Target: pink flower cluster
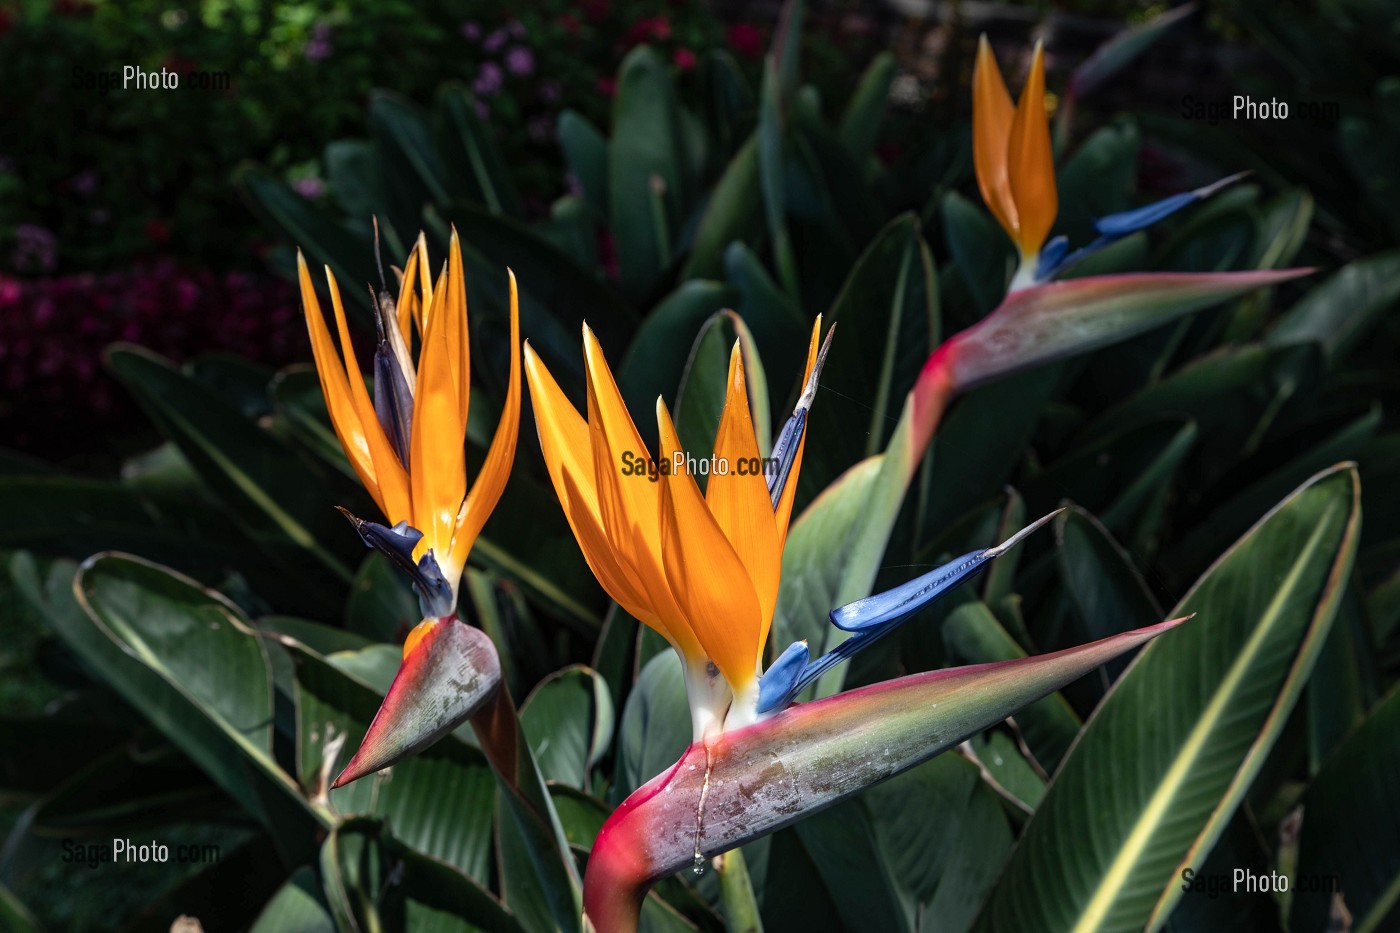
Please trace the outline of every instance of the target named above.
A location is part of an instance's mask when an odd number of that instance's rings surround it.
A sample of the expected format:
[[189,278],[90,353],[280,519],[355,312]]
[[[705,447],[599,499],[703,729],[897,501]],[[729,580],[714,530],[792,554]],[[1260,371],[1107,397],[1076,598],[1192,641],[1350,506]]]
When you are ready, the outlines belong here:
[[112,418],[131,414],[124,390],[101,369],[101,352],[115,341],[135,342],[179,361],[206,351],[227,351],[273,367],[309,357],[309,345],[294,289],[287,282],[264,275],[183,270],[168,259],[125,272],[77,275],[40,280],[0,277],[0,444],[50,456],[62,452],[65,437],[110,429]]

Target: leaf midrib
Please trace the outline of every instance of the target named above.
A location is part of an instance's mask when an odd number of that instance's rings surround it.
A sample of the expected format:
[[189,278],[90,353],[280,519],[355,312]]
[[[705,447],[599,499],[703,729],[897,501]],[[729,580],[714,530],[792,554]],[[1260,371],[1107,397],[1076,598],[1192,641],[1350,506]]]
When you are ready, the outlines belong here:
[[1304,548],[1292,565],[1288,574],[1217,689],[1125,840],[1073,928],[1074,933],[1093,933],[1100,927],[1155,831],[1167,814],[1168,809],[1216,724],[1224,712],[1277,620],[1283,615],[1283,608],[1298,586],[1299,579],[1321,542],[1328,523],[1318,522]]

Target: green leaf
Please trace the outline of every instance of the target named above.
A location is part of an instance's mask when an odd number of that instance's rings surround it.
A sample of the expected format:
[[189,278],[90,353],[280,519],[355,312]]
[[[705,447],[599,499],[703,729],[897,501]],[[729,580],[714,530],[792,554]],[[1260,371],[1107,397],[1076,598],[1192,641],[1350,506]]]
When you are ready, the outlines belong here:
[[[1388,222],[1393,233],[1400,233],[1400,196],[1393,175],[1393,167],[1400,149],[1400,79],[1392,75],[1383,78],[1373,86],[1374,104],[1370,107],[1371,119],[1349,113],[1341,122],[1337,140],[1352,173],[1362,186],[1364,200],[1374,214]],[[1349,31],[1338,30],[1332,37],[1339,45],[1345,45],[1347,57],[1353,54],[1355,47],[1348,37]],[[1317,36],[1307,33],[1301,45],[1304,49],[1317,44]]]
[[284,635],[300,642],[321,655],[328,655],[336,652],[357,651],[371,645],[370,641],[363,636],[342,629],[295,617],[274,615],[256,618],[255,625],[261,632],[277,635]]
[[349,599],[345,607],[345,628],[369,641],[401,644],[410,629],[421,621],[422,613],[407,577],[378,552],[367,553],[351,585]]
[[313,364],[299,364],[284,369],[275,376],[270,387],[270,393],[285,433],[299,442],[356,486],[359,480],[332,428],[320,381]]
[[309,866],[301,866],[293,874],[264,907],[251,927],[248,933],[280,933],[291,930],[301,933],[335,933],[335,926],[314,873]]
[[624,706],[617,737],[617,775],[613,798],[618,801],[677,761],[690,743],[692,734],[689,709],[680,661],[674,651],[667,650],[659,653],[645,665]]
[[1023,753],[1010,733],[1002,730],[990,730],[982,734],[971,737],[963,747],[964,752],[984,771],[984,780],[1021,815],[1031,815],[1046,791],[1046,770]]
[[1172,636],[1142,651],[1091,719],[1026,830],[980,920],[984,929],[1133,930],[1160,928],[1180,896],[1180,871],[1198,869],[1237,809],[1301,691],[1334,616],[1342,586],[1354,555],[1359,523],[1359,489],[1354,468],[1340,465],[1318,476],[1281,503],[1221,557],[1172,613],[1197,615]]
[[[760,456],[768,455],[771,435],[770,409],[765,371],[753,338],[741,319],[731,313],[722,312],[708,320],[694,343],[677,397],[674,415],[683,450],[698,459],[708,459],[713,453],[713,443],[727,398],[730,355],[735,341],[740,342],[742,349],[748,399]],[[703,474],[700,479],[703,488],[706,479]]]
[[388,197],[385,216],[380,218],[381,225],[388,221],[389,247],[391,255],[406,256],[422,224],[424,205],[441,204],[449,199],[447,184],[439,154],[425,115],[418,106],[402,96],[386,90],[375,90],[370,94],[369,113],[370,128],[380,155],[384,184]]
[[521,933],[522,925],[485,890],[452,867],[414,851],[389,834],[382,824],[362,818],[344,822],[332,830],[321,849],[320,868],[325,894],[338,930],[412,930],[416,933]]
[[1255,457],[1258,478],[1214,510],[1210,517],[1182,537],[1170,556],[1173,563],[1197,567],[1204,565],[1208,558],[1227,544],[1231,536],[1240,533],[1252,519],[1312,474],[1334,463],[1363,456],[1369,443],[1381,425],[1381,411],[1378,405],[1369,412],[1342,426],[1340,430],[1318,438],[1306,446],[1301,454],[1276,466],[1280,459],[1266,451]]
[[77,602],[49,603],[44,614],[57,633],[114,689],[199,766],[273,836],[285,858],[296,861],[308,854],[316,830],[330,824],[330,816],[308,802],[272,757],[272,685],[268,658],[260,639],[230,604],[186,579],[135,557],[101,554],[84,563],[73,584]]
[[40,933],[40,928],[32,914],[7,886],[0,885],[0,921],[6,930],[10,930],[14,933]]
[[1096,235],[1093,219],[1130,207],[1128,197],[1136,178],[1140,137],[1136,126],[1125,120],[1098,130],[1086,139],[1058,172],[1059,212],[1052,233],[1068,235],[1072,247],[1090,242]]
[[[561,854],[571,857],[567,851],[560,853],[554,846],[554,840],[537,819],[523,809],[508,787],[500,786],[497,796],[498,865],[502,898],[526,929],[540,933],[577,930],[581,913],[577,883],[562,872]],[[559,838],[563,840],[563,829],[559,826]],[[550,867],[548,875],[543,868],[547,863]]]
[[[796,823],[795,831],[834,905],[842,925],[847,929],[875,929],[897,933],[911,929],[908,918],[900,908],[891,872],[876,838],[868,812],[860,801],[848,801]],[[800,892],[789,892],[789,896],[807,896]]]
[[[727,376],[731,346],[725,332],[726,317],[721,311],[708,320],[695,340],[676,397],[674,417],[683,450],[698,459],[709,459],[713,452],[713,440],[724,409],[728,383]],[[703,474],[698,480],[702,489],[708,485]]]
[[123,926],[123,933],[170,930],[173,919],[185,912],[229,924],[230,928],[242,928],[254,918],[260,904],[279,887],[286,876],[285,868],[279,861],[277,853],[264,836],[255,838],[231,851],[226,846],[220,847],[218,858],[201,871],[162,893],[144,906],[137,916]]
[[1093,54],[1074,69],[1069,80],[1069,92],[1078,97],[1085,96],[1137,58],[1160,39],[1170,28],[1195,12],[1195,4],[1187,4],[1166,12],[1160,13],[1129,28],[1125,28],[1094,50]]
[[1025,484],[1025,495],[1038,512],[1047,510],[1063,499],[1070,499],[1098,515],[1106,527],[1122,531],[1170,486],[1177,470],[1193,447],[1197,434],[1195,423],[1166,414],[1074,447],[1070,454],[1045,468],[1044,472]]
[[1240,184],[1223,191],[1190,213],[1158,252],[1156,265],[1163,270],[1186,272],[1218,272],[1247,266],[1256,233],[1255,219],[1260,191],[1257,185]]
[[1305,189],[1291,189],[1280,194],[1262,208],[1254,255],[1251,264],[1254,268],[1281,268],[1291,263],[1303,244],[1314,214],[1314,199]]
[[520,198],[505,162],[496,146],[491,131],[476,114],[474,98],[464,85],[449,83],[438,92],[437,105],[441,150],[447,164],[454,166],[455,170],[446,174],[445,181],[457,196],[464,196],[484,205],[494,214],[518,217],[523,213]]
[[269,409],[267,387],[274,374],[270,368],[230,353],[214,351],[202,353],[185,363],[181,369],[186,375],[207,388],[248,418],[255,420],[267,414]]
[[[1127,553],[1092,515],[1073,505],[1055,520],[1056,557],[1064,590],[1078,618],[1084,638],[1093,640],[1149,624],[1162,616],[1161,610]],[[1108,671],[1111,680],[1126,666],[1117,661]]]
[[[1007,378],[973,390],[953,405],[939,425],[931,443],[932,462],[927,475],[920,524],[926,539],[934,539],[946,526],[971,509],[1000,494],[1030,447],[1032,435],[1045,407],[1060,382],[1061,366],[1049,366]],[[992,424],[998,426],[994,432],[986,429]]]
[[731,244],[756,242],[761,231],[760,206],[761,199],[758,148],[755,137],[750,137],[730,161],[711,194],[702,214],[692,242],[691,252],[681,275],[682,279],[709,278],[717,277]]
[[1268,335],[1267,342],[1271,347],[1310,341],[1320,342],[1329,357],[1340,358],[1353,348],[1400,298],[1400,251],[1392,251],[1367,257],[1349,264],[1312,290],[1280,318]]
[[785,420],[799,395],[812,323],[799,310],[797,305],[773,280],[757,255],[743,243],[733,242],[724,252],[724,277],[737,291],[735,309],[753,334],[770,375],[771,401],[782,409],[773,413],[781,420]]
[[542,236],[557,247],[579,267],[596,269],[601,267],[595,221],[582,197],[577,195],[567,194],[556,199],[550,206],[550,223],[540,230]]
[[[294,192],[283,181],[263,170],[244,167],[236,174],[235,183],[241,188],[250,207],[271,229],[280,231],[287,240],[307,254],[309,263],[328,265],[339,283],[361,283],[378,281],[371,245]],[[372,320],[368,292],[359,287],[344,288],[347,313],[357,315],[359,323],[368,326]]]
[[1302,797],[1303,819],[1292,905],[1291,930],[1325,929],[1334,895],[1331,890],[1314,890],[1334,880],[1354,921],[1350,929],[1359,933],[1393,929],[1400,912],[1400,809],[1394,778],[1400,771],[1400,691],[1393,691],[1327,762]]
[[609,197],[608,192],[608,144],[601,132],[581,114],[571,109],[567,109],[560,114],[557,125],[557,134],[563,153],[566,165],[581,187],[584,200],[596,218],[602,219],[608,216]]
[[106,351],[108,364],[165,434],[175,444],[234,515],[240,517],[254,535],[273,546],[291,546],[316,558],[325,569],[348,583],[351,574],[340,558],[322,545],[339,523],[323,484],[286,446],[155,354],[137,347],[117,346]]
[[337,816],[368,815],[381,817],[394,827],[396,838],[420,852],[446,863],[485,885],[491,877],[491,804],[496,784],[481,753],[450,736],[372,776],[328,791],[329,783],[349,761],[380,707],[382,696],[375,688],[297,642],[282,641],[294,660],[298,779],[309,797],[327,800]]
[[786,96],[778,65],[770,54],[765,63],[759,98],[758,125],[756,132],[757,158],[761,198],[779,279],[787,293],[795,297],[801,293],[792,241],[785,221],[785,178]]
[[503,277],[502,268],[508,267],[517,275],[519,288],[545,308],[575,340],[584,321],[591,320],[596,330],[604,335],[625,332],[624,325],[635,319],[635,313],[590,271],[580,267],[569,255],[520,221],[491,213],[468,202],[455,202],[445,214],[455,225],[461,237],[497,268],[496,275]]
[[227,559],[220,542],[203,541],[162,514],[121,483],[55,475],[0,475],[0,513],[6,517],[0,528],[0,549],[29,548],[47,554],[83,558],[98,550],[121,547],[174,560],[183,558],[187,566],[216,565]]
[[[64,775],[50,782],[43,797],[30,809],[30,831],[38,835],[91,836],[124,834],[168,826],[173,823],[223,819],[228,814],[227,797],[186,757],[165,741],[143,742],[139,734],[122,747],[98,753],[91,751]],[[18,746],[31,761],[43,740],[26,746]]]
[[811,411],[801,479],[804,489],[823,490],[833,478],[857,459],[882,451],[898,423],[897,411],[939,337],[937,290],[931,255],[919,232],[917,217],[907,213],[890,222],[866,249],[848,277],[823,324],[836,330],[821,379],[821,389]]
[[[839,477],[794,521],[784,548],[782,573],[771,641],[772,651],[781,651],[789,642],[807,639],[813,657],[818,657],[838,645],[848,634],[828,624],[828,613],[835,607],[869,595],[916,464],[913,436],[916,402],[908,398],[887,452],[862,460]],[[820,678],[815,688],[819,696],[837,692],[845,676],[845,665],[839,665]]]
[[1316,774],[1323,764],[1365,718],[1369,690],[1375,683],[1374,663],[1369,647],[1372,637],[1365,620],[1360,598],[1358,576],[1354,573],[1342,598],[1338,619],[1327,637],[1305,694],[1307,713],[1308,773]]
[[1250,430],[1280,395],[1289,396],[1309,389],[1308,374],[1317,350],[1311,344],[1269,349],[1254,344],[1233,348],[1224,348],[1195,360],[1163,380],[1130,397],[1098,416],[1082,431],[1084,437],[1101,437],[1160,416],[1188,417],[1198,425],[1197,455],[1208,462],[1232,462],[1248,442]]
[[27,717],[7,715],[0,719],[0,789],[7,798],[23,798],[51,790],[83,766],[85,761],[103,755],[128,739],[125,731],[111,724],[57,719],[51,716]]
[[[380,697],[388,693],[402,663],[402,646],[395,644],[370,644],[357,647],[340,649],[328,653],[321,652],[328,662],[354,680],[369,687]],[[471,736],[470,730],[459,728],[456,734]]]
[[881,52],[871,62],[857,84],[840,122],[839,131],[841,140],[858,164],[864,164],[872,157],[883,117],[889,100],[891,87],[898,71],[896,58],[890,52]]
[[719,152],[724,157],[732,157],[751,124],[754,111],[755,95],[740,66],[731,53],[724,48],[715,48],[704,54],[701,60],[699,70],[705,92],[702,99],[705,106],[703,110]]
[[[595,632],[601,625],[602,592],[572,538],[553,489],[521,467],[520,459],[532,456],[523,439],[517,447],[517,463],[501,498],[471,550],[471,563],[492,569],[518,583],[536,602],[547,607],[585,632]],[[522,431],[533,430],[522,424]]]
[[371,140],[345,139],[330,142],[325,148],[324,158],[329,186],[343,212],[349,217],[358,220],[371,217],[384,209],[388,197],[383,185],[383,174],[376,145]]
[[[1301,189],[1291,189],[1283,192],[1259,208],[1251,251],[1246,265],[1253,268],[1281,268],[1291,264],[1302,247],[1313,219],[1314,201],[1310,193]],[[1267,290],[1242,299],[1232,311],[1222,330],[1222,342],[1239,343],[1257,338],[1271,315],[1272,292]]]
[[943,197],[941,214],[944,233],[953,262],[975,302],[981,317],[997,306],[1005,293],[1009,264],[1012,254],[1009,240],[986,211],[977,207],[957,192],[949,191]]
[[670,66],[652,49],[644,45],[632,49],[619,67],[613,106],[613,134],[608,150],[608,195],[610,227],[615,239],[622,289],[633,300],[643,298],[672,260],[671,236],[690,198],[683,188],[681,138],[676,97]]
[[741,848],[726,853],[715,863],[721,882],[721,903],[727,933],[762,933],[762,922],[756,897],[743,852]]
[[[655,444],[656,434],[654,419],[647,416],[654,408],[658,395],[669,402],[676,397],[692,344],[707,320],[733,302],[732,290],[720,283],[706,280],[689,280],[660,302],[642,323],[615,370],[620,387],[629,410],[637,415],[637,426],[642,438],[650,444]],[[616,360],[615,350],[609,356]]]
[[1013,841],[1011,828],[994,792],[980,779],[978,769],[964,757],[949,753],[868,790],[863,798],[874,815],[876,832],[896,880],[926,918],[937,918],[937,928],[948,933],[963,933],[970,927],[982,902],[994,882]]
[[[960,664],[985,664],[1025,657],[1026,653],[1006,631],[984,603],[972,600],[951,611],[943,624],[943,636],[950,656]],[[1054,771],[1079,733],[1082,724],[1079,716],[1061,692],[1055,692],[1015,713],[1014,720],[1036,760],[1047,773]],[[1117,620],[1104,620],[1106,624]]]
[[554,673],[537,685],[522,705],[520,713],[521,727],[532,748],[543,778],[585,790],[589,787],[589,769],[601,759],[611,743],[614,725],[612,701],[605,682],[595,671],[581,665],[575,665]]
[[509,694],[501,689],[492,694],[491,701],[473,720],[473,728],[497,775],[497,824],[498,866],[503,900],[531,931],[577,931],[582,917],[581,881],[563,828]]

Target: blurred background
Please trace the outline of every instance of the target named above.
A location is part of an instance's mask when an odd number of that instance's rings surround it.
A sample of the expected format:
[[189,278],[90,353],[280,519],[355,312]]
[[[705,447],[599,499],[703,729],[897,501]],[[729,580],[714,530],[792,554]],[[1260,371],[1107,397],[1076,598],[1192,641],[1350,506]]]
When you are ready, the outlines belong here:
[[[347,579],[296,584],[264,527],[221,512],[229,500],[198,483],[167,400],[177,389],[156,389],[129,355],[103,355],[110,345],[137,344],[173,361],[183,376],[296,452],[310,490],[321,480],[371,512],[333,461],[291,276],[296,247],[331,263],[362,326],[368,322],[363,282],[375,281],[369,216],[384,226],[385,254],[398,263],[421,226],[438,248],[450,223],[470,247],[485,419],[468,428],[479,447],[493,424],[503,369],[499,268],[509,262],[533,290],[524,327],[555,371],[574,379],[578,319],[586,315],[618,354],[634,340],[675,337],[659,359],[682,363],[705,316],[722,305],[759,302],[777,279],[808,319],[841,296],[846,272],[888,218],[911,216],[935,259],[947,335],[985,313],[998,300],[1008,245],[986,218],[971,174],[970,70],[979,34],[992,42],[1014,96],[1036,40],[1044,40],[1060,162],[1087,152],[1061,181],[1061,231],[1083,234],[1094,214],[1162,197],[1238,170],[1253,172],[1248,184],[1175,224],[1151,264],[1158,268],[1205,271],[1276,264],[1352,270],[1328,299],[1355,312],[1299,324],[1313,339],[1334,326],[1340,350],[1326,361],[1288,361],[1239,375],[1238,392],[1269,383],[1252,421],[1213,425],[1214,444],[1231,435],[1249,439],[1226,458],[1196,451],[1172,517],[1133,537],[1150,586],[1165,604],[1257,513],[1251,506],[1197,541],[1185,535],[1245,491],[1275,498],[1321,466],[1302,454],[1326,449],[1331,461],[1362,454],[1378,496],[1357,594],[1382,594],[1384,635],[1397,631],[1396,544],[1385,518],[1397,515],[1390,479],[1400,477],[1394,304],[1400,299],[1400,35],[1394,5],[1383,0],[1214,0],[1183,4],[1115,1],[812,0],[797,39],[803,107],[833,127],[803,139],[785,190],[802,281],[754,277],[743,256],[706,241],[699,220],[762,117],[758,88],[783,13],[779,3],[680,0],[24,0],[0,3],[0,477],[46,475],[48,485],[9,484],[0,494],[0,555],[26,549],[45,567],[107,547],[126,547],[217,584],[252,614],[345,618],[371,639],[401,638],[405,594],[377,569],[355,569],[354,600]],[[62,757],[43,757],[51,769],[4,775],[0,879],[48,929],[139,929],[145,906],[198,875],[198,866],[114,874],[23,856],[33,800],[86,764],[85,732]],[[554,510],[536,527],[558,557],[556,602],[512,570],[538,554],[492,523],[497,599],[516,606],[519,693],[566,660],[586,659],[605,606]],[[996,496],[1014,471],[1040,476],[1088,416],[1218,342],[1254,340],[1274,318],[1263,303],[1242,302],[1208,328],[1132,345],[1043,408],[1034,434],[1040,453],[1018,459],[1022,445],[974,492]],[[92,695],[90,672],[22,607],[16,585],[0,575],[0,705],[11,751],[45,743],[32,717]],[[678,177],[643,176],[659,194],[621,218],[605,187],[604,139],[630,139],[643,151],[663,137],[684,153]],[[226,801],[187,772],[164,772],[170,795],[115,797],[131,818],[204,819]],[[1292,120],[1235,120],[1226,111],[1234,94],[1294,108]],[[120,88],[124,66],[180,75],[180,89]],[[325,540],[343,566],[357,568],[364,555],[331,514]],[[190,839],[226,838],[229,852],[253,834],[235,820],[209,819]],[[100,790],[70,799],[69,819],[103,819]],[[662,328],[641,329],[671,297],[697,302]],[[805,500],[850,461],[803,473]],[[780,388],[801,361],[775,351],[769,369]],[[962,511],[923,504],[920,520],[953,522]],[[623,387],[639,398],[659,388],[642,371]],[[624,61],[649,84],[630,94],[621,85]],[[758,217],[735,220],[733,239],[752,241]],[[670,217],[653,243],[653,207]],[[536,470],[532,427],[520,442]],[[729,288],[700,296],[702,276]]]

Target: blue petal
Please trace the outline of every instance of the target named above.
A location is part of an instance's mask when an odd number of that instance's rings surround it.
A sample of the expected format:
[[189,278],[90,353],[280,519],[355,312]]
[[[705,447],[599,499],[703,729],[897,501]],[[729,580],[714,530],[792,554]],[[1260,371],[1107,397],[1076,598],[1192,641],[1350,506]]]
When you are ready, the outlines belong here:
[[830,618],[834,626],[853,634],[830,652],[805,666],[788,693],[789,699],[821,676],[825,671],[847,659],[895,629],[910,616],[974,574],[990,560],[1001,555],[1052,519],[1061,510],[1057,510],[1027,526],[999,545],[964,555],[908,583],[881,594],[865,598],[832,610]]
[[452,587],[443,574],[431,549],[419,559],[414,582],[420,604],[420,609],[424,618],[442,618],[452,614],[456,607]]
[[814,398],[819,379],[835,330],[833,323],[820,349],[812,370],[792,415],[783,426],[772,449],[772,455],[777,461],[777,469],[770,473],[767,479],[772,505],[775,510],[781,499],[805,430],[807,415]]
[[1123,237],[1153,224],[1197,200],[1196,195],[1192,192],[1177,194],[1145,206],[1130,210],[1104,216],[1094,221],[1094,227],[1100,235],[1113,237]]
[[994,556],[989,549],[966,554],[916,579],[888,591],[847,604],[830,612],[830,621],[836,628],[849,632],[860,632],[877,628],[887,623],[900,621],[964,581]]
[[1068,237],[1061,235],[1049,241],[1041,250],[1037,258],[1035,277],[1037,282],[1048,281],[1059,268],[1063,266],[1068,247]]
[[1212,195],[1217,191],[1248,173],[1239,173],[1193,191],[1180,193],[1142,207],[1101,217],[1094,221],[1095,230],[1104,237],[1120,238],[1154,224],[1188,205]]
[[757,710],[760,714],[783,709],[790,704],[798,689],[799,681],[808,663],[810,653],[806,641],[798,641],[789,646],[760,678]]
[[1057,275],[1061,270],[1074,264],[1091,254],[1117,241],[1119,237],[1107,236],[1100,236],[1086,246],[1081,247],[1067,254],[1061,253],[1052,264],[1046,262],[1043,253],[1037,264],[1036,279],[1037,283],[1048,281]]
[[402,521],[391,527],[358,518],[344,508],[337,507],[353,525],[366,545],[382,553],[398,568],[409,576],[413,583],[425,618],[440,618],[451,614],[455,610],[452,588],[443,575],[430,548],[416,563],[411,555],[423,536],[422,532]]

